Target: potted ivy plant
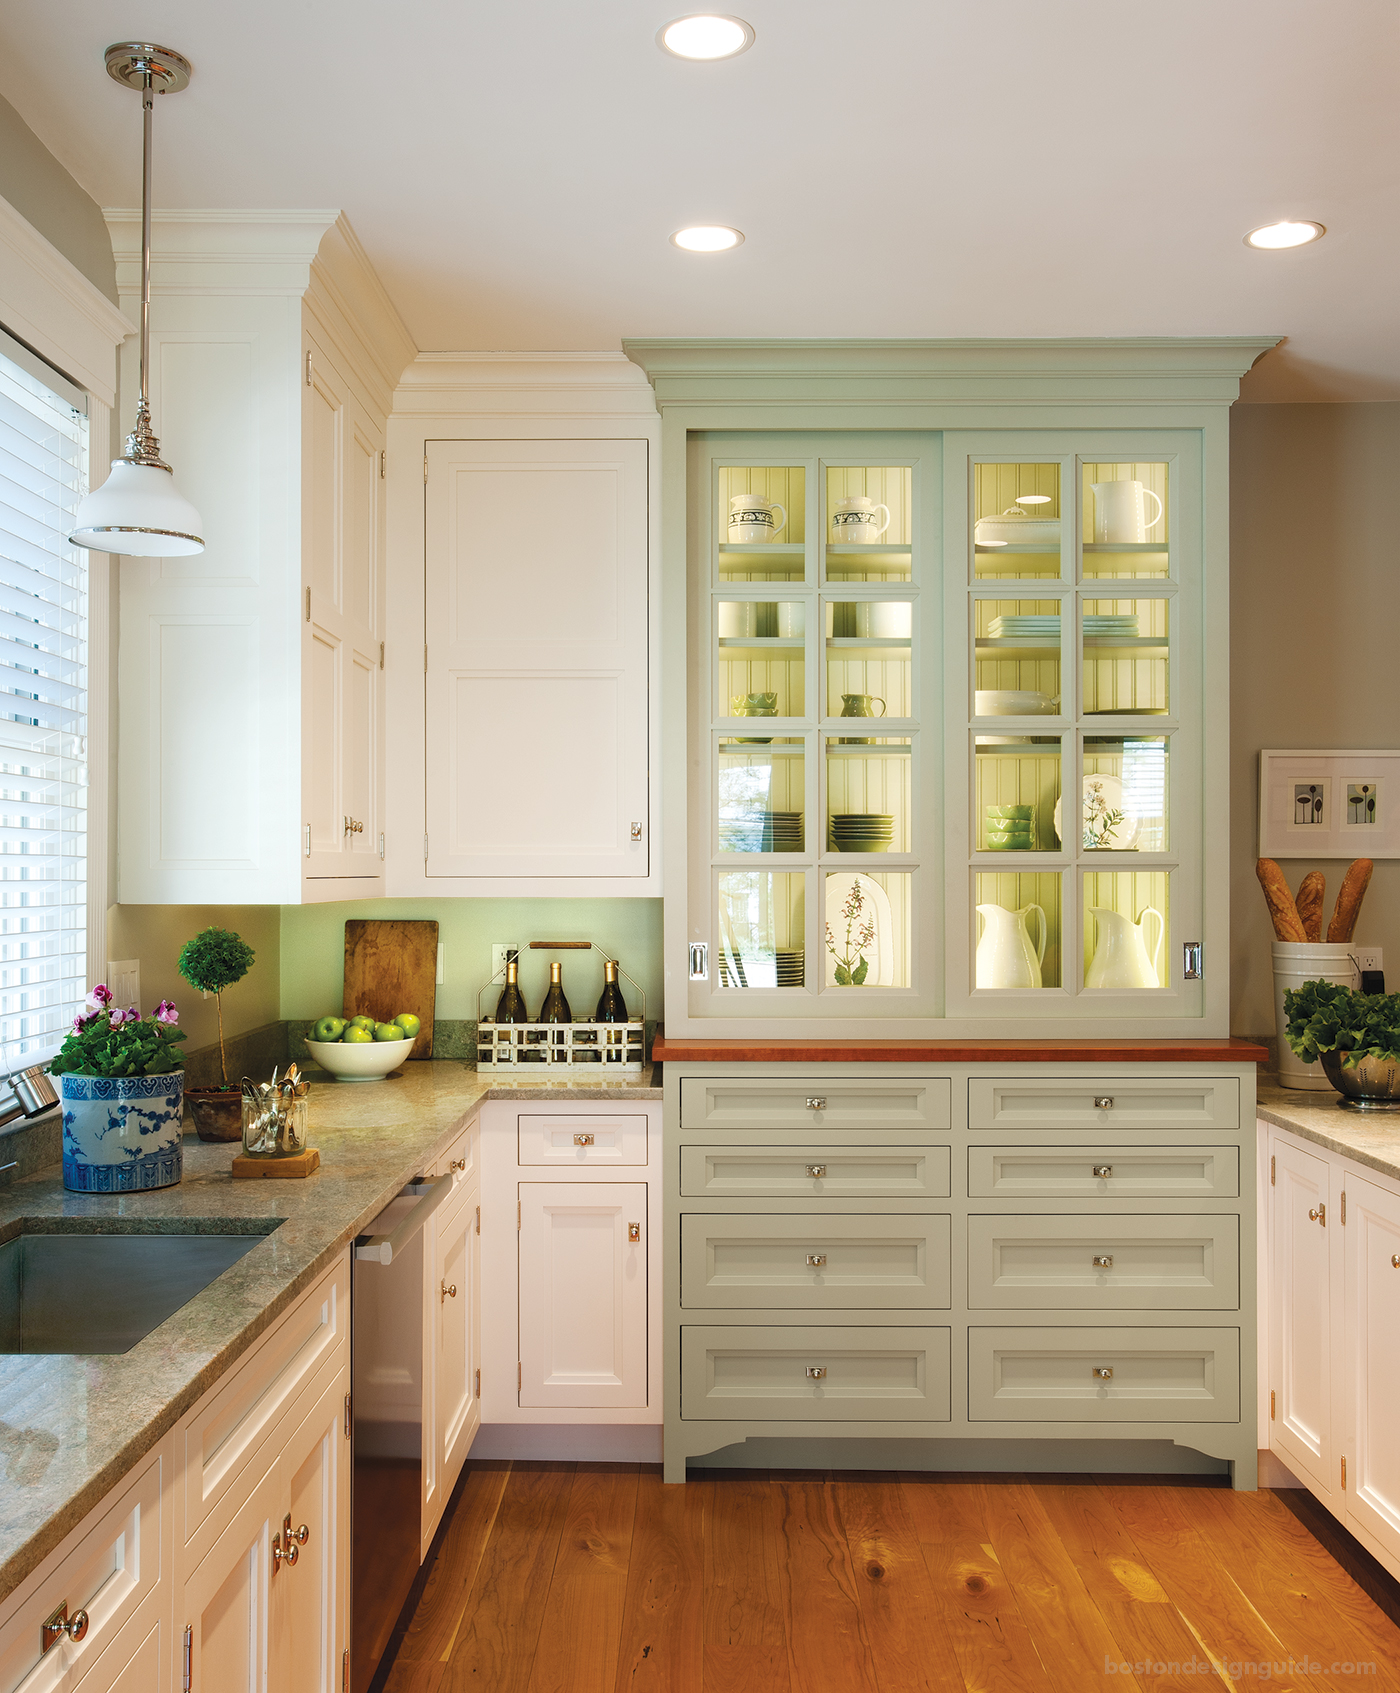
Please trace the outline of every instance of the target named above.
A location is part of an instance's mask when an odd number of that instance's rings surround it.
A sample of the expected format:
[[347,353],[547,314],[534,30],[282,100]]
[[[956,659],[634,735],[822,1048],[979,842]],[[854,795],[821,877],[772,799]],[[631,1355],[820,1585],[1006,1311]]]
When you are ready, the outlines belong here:
[[102,1193],[147,1190],[178,1184],[182,1175],[183,1060],[178,1044],[185,1040],[174,1004],[163,1000],[153,1015],[145,1018],[136,1008],[117,1009],[107,986],[95,986],[49,1069],[59,1079],[63,1116],[63,1182],[68,1190]]
[[211,925],[186,943],[176,964],[181,976],[196,989],[214,993],[218,1018],[221,1085],[215,1088],[193,1088],[185,1090],[199,1139],[209,1142],[229,1142],[242,1138],[242,1089],[229,1082],[222,1021],[222,992],[245,977],[255,958],[254,951],[233,931]]
[[1285,993],[1286,1037],[1297,1057],[1306,1064],[1320,1060],[1329,1082],[1342,1097],[1339,1103],[1348,1108],[1365,1111],[1400,1111],[1400,994],[1364,994],[1335,983],[1315,979]]

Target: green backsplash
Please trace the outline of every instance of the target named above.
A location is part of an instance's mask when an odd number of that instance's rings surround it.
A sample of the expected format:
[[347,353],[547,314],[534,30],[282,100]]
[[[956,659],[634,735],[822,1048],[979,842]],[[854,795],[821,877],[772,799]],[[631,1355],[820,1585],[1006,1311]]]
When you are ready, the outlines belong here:
[[[532,1012],[545,995],[550,957],[562,960],[565,989],[576,1017],[590,1015],[602,987],[602,963],[597,954],[527,952],[530,940],[592,940],[605,949],[644,990],[647,1022],[663,1018],[662,903],[660,899],[386,899],[281,907],[281,1017],[297,1022],[341,1009],[344,957],[344,923],[351,918],[436,919],[445,953],[445,982],[437,988],[436,1018],[475,1022],[478,991],[491,976],[491,945],[499,941],[521,947],[521,987]],[[639,1012],[624,981],[630,1012]]]

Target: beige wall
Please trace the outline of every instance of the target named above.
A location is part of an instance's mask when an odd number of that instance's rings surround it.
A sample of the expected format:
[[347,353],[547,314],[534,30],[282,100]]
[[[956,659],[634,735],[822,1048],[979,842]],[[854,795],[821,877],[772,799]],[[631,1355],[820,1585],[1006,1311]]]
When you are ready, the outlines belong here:
[[175,963],[185,943],[204,928],[214,925],[235,930],[255,952],[255,962],[246,977],[223,994],[224,1028],[226,1038],[280,1019],[280,908],[273,906],[151,906],[117,905],[109,908],[107,957],[112,960],[140,959],[141,966],[141,1009],[150,1013],[163,997],[176,1003],[190,1050],[214,1044],[219,1036],[214,996],[205,999],[180,977]]
[[[42,235],[114,303],[118,301],[114,258],[107,229],[98,205],[36,137],[12,106],[0,97],[0,194]],[[139,128],[134,135],[139,158]]]
[[[1400,403],[1235,406],[1231,416],[1231,470],[1231,1030],[1252,1036],[1274,1031],[1270,949],[1273,932],[1256,879],[1258,756],[1260,748],[1400,747],[1400,535]],[[1385,948],[1388,986],[1400,990],[1400,860],[1378,861],[1355,940]],[[1294,889],[1306,870],[1320,868],[1328,878],[1328,915],[1346,862],[1288,860],[1281,865]]]

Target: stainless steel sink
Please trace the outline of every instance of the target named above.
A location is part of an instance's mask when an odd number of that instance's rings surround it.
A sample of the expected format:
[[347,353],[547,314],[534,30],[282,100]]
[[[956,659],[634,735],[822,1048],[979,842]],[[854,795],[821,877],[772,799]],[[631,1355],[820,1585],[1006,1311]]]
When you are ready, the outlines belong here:
[[276,1222],[263,1232],[225,1233],[23,1232],[0,1245],[0,1354],[120,1354],[129,1350],[263,1239]]

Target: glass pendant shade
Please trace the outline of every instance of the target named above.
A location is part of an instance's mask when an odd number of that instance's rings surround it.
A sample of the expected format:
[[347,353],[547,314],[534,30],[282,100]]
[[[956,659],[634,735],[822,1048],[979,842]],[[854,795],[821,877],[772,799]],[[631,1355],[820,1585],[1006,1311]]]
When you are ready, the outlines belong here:
[[170,469],[119,459],[113,461],[109,478],[82,500],[75,516],[75,526],[70,538],[73,544],[114,554],[156,557],[187,556],[203,552],[202,522],[196,508],[178,492]]

